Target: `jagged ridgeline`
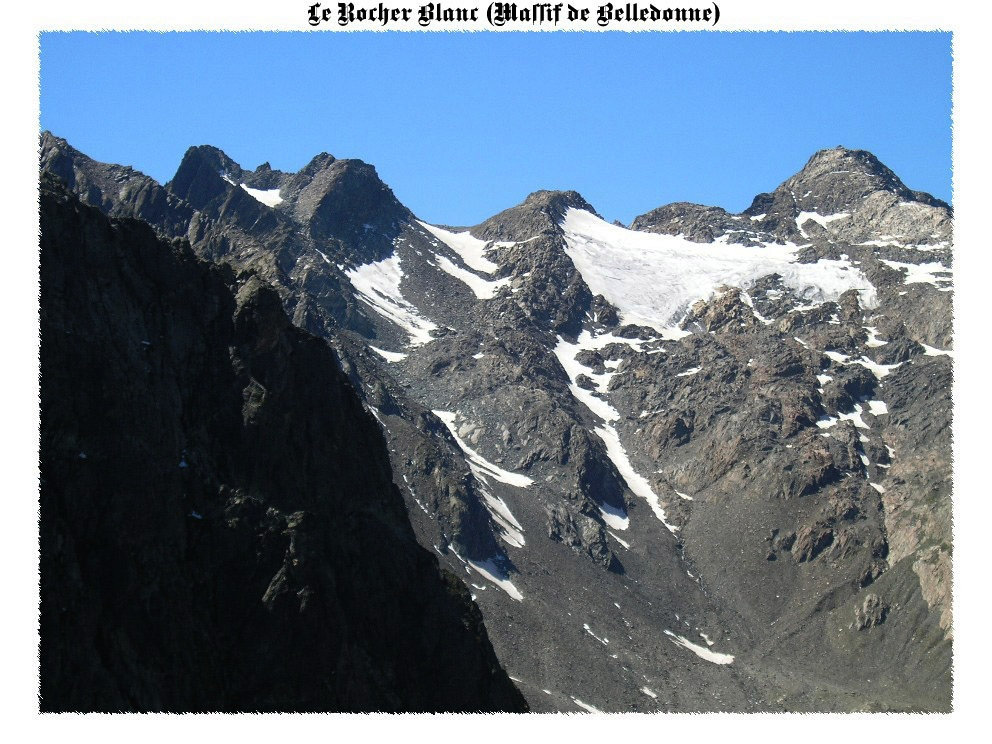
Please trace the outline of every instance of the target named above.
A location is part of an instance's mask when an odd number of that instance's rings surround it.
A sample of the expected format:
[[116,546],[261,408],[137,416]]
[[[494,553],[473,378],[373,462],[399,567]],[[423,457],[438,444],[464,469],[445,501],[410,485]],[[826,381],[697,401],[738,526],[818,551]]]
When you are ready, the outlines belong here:
[[496,660],[478,612],[462,584],[416,543],[401,497],[392,483],[385,442],[325,343],[290,324],[274,291],[257,277],[235,275],[197,259],[184,241],[167,242],[136,219],[109,220],[44,173],[41,198],[42,269],[41,708],[50,711],[231,711],[248,710],[523,711],[527,706]]
[[244,168],[215,147],[192,147],[165,186],[127,167],[97,163],[48,133],[42,136],[42,705],[49,709],[511,710],[558,711],[945,711],[951,707],[951,547],[952,213],[945,203],[910,188],[867,151],[821,150],[799,172],[739,214],[686,202],[662,206],[624,226],[606,223],[578,193],[541,191],[470,229],[418,221],[366,163],[320,154],[297,173]]

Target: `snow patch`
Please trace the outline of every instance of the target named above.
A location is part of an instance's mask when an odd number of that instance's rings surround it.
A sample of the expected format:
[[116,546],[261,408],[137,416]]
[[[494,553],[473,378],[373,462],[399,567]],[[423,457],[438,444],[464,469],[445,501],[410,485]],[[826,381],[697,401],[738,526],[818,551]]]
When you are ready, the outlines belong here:
[[595,336],[584,330],[573,344],[558,336],[558,342],[553,351],[568,376],[570,383],[569,387],[574,396],[595,414],[607,422],[619,419],[620,415],[611,405],[599,397],[595,393],[577,385],[576,381],[580,373],[590,378],[596,386],[596,392],[606,393],[609,382],[617,372],[613,369],[600,375],[576,360],[577,355],[584,350],[599,350],[614,343],[626,344],[636,351],[641,351],[644,345],[657,339],[647,340],[625,338],[608,333]]
[[712,663],[722,665],[726,665],[732,663],[735,657],[729,654],[719,653],[693,643],[685,638],[677,635],[666,629],[664,633],[670,637],[673,643],[689,650],[701,658]]
[[413,347],[428,343],[432,340],[431,331],[437,328],[436,324],[421,316],[417,308],[405,300],[400,291],[400,285],[404,276],[399,255],[394,255],[380,261],[362,265],[344,272],[357,292],[357,297],[380,315],[406,331],[410,338],[409,345]]
[[507,471],[485,459],[460,438],[454,423],[457,414],[439,410],[432,411],[445,425],[465,455],[471,471],[479,483],[484,505],[499,529],[500,537],[511,546],[521,548],[525,546],[524,529],[503,500],[489,491],[488,484],[488,477],[509,485],[525,488],[533,483],[532,479],[524,475]]
[[634,470],[611,422],[620,419],[620,414],[608,402],[576,384],[578,374],[585,374],[596,382],[598,389],[603,389],[603,378],[609,379],[614,373],[596,374],[575,359],[581,350],[602,348],[610,343],[625,342],[637,349],[646,342],[632,339],[623,339],[606,333],[596,338],[584,330],[575,344],[569,343],[559,336],[557,344],[553,351],[567,374],[570,382],[569,387],[575,398],[604,421],[604,425],[596,428],[595,433],[606,443],[608,456],[617,468],[632,493],[647,500],[656,516],[674,533],[678,528],[667,523],[664,510],[657,495],[653,491],[648,481]]
[[467,270],[457,266],[445,257],[438,255],[436,257],[438,266],[445,272],[458,279],[469,287],[478,299],[484,300],[493,299],[501,287],[508,286],[512,280],[508,277],[496,280],[486,280]]
[[583,624],[583,627],[586,632],[598,641],[605,646],[609,644],[609,640],[604,638],[599,637],[593,632],[588,624]]
[[853,412],[843,413],[838,412],[838,418],[841,420],[849,420],[858,428],[867,429],[871,428],[860,418],[864,408],[860,404],[855,404]]
[[920,345],[923,347],[926,356],[948,356],[953,357],[953,352],[949,350],[944,350],[921,343]]
[[841,364],[845,364],[850,357],[847,355],[840,352],[834,351],[824,351],[823,354],[832,360]]
[[868,400],[869,413],[875,416],[888,414],[888,409],[886,403],[880,400]]
[[629,528],[629,518],[624,508],[615,507],[603,501],[599,506],[601,516],[605,524],[610,528],[623,531]]
[[521,548],[525,546],[524,530],[513,516],[505,502],[483,487],[482,494],[487,510],[500,529],[500,538],[514,547]]
[[576,380],[580,374],[584,374],[594,381],[599,389],[604,387],[604,378],[614,373],[607,373],[603,375],[597,375],[575,359],[579,352],[589,347],[582,344],[587,333],[584,331],[577,344],[572,344],[559,337],[553,352],[569,378],[569,388],[574,397],[605,422],[610,422],[620,419],[620,414],[611,405],[593,392],[577,385]]
[[521,241],[497,241],[493,243],[493,247],[504,248],[512,247],[516,245],[522,245],[537,240],[542,236],[536,235]]
[[252,188],[240,183],[241,188],[256,200],[265,205],[274,208],[284,200],[280,195],[280,189],[278,188],[267,190],[261,190]]
[[827,416],[822,418],[815,423],[821,429],[833,428],[840,420],[848,420],[852,422],[856,428],[867,429],[871,428],[863,421],[861,416],[863,409],[861,405],[855,403],[854,411],[846,413],[837,412],[836,417]]
[[616,540],[620,545],[626,549],[630,550],[630,543],[627,542],[619,537],[611,531],[607,530],[608,534]]
[[589,704],[585,703],[577,698],[571,697],[574,703],[585,710],[591,713],[602,714],[606,713],[604,711],[600,710]]
[[643,346],[658,339],[649,339],[647,340],[617,336],[609,332],[603,333],[595,336],[585,329],[580,334],[574,346],[579,350],[600,350],[612,344],[621,344],[629,346],[636,351],[641,351]]
[[593,294],[601,294],[620,311],[625,322],[649,326],[672,338],[688,335],[678,327],[695,301],[709,299],[722,286],[746,288],[762,277],[775,273],[806,302],[820,303],[838,299],[843,292],[852,289],[859,290],[863,306],[871,308],[877,305],[876,289],[849,261],[821,260],[811,264],[796,263],[797,246],[771,244],[753,247],[716,242],[709,244],[694,243],[682,237],[632,231],[608,223],[585,211],[572,208],[568,210],[562,222],[568,254]]
[[369,348],[377,354],[384,358],[388,362],[398,362],[408,357],[408,354],[383,350],[370,345]]
[[773,320],[765,318],[758,310],[755,306],[753,300],[748,292],[741,290],[740,295],[739,294],[741,301],[751,309],[755,319],[765,325],[769,325],[773,323]]
[[439,227],[433,226],[418,220],[418,224],[442,242],[459,256],[467,267],[486,274],[492,274],[498,270],[499,266],[484,256],[489,242],[473,237],[469,231],[455,233]]
[[872,348],[880,347],[886,345],[888,342],[877,337],[877,330],[875,327],[865,326],[864,329],[868,335],[868,339],[865,345]]
[[807,235],[803,229],[803,225],[810,220],[814,221],[826,229],[831,222],[841,219],[849,217],[851,213],[838,213],[831,215],[824,216],[814,212],[800,212],[796,219],[796,226],[802,236],[807,238]]
[[876,362],[864,355],[859,359],[852,360],[850,356],[836,351],[825,351],[822,353],[833,361],[843,365],[856,364],[863,366],[872,372],[877,379],[882,379],[904,363],[901,362],[895,364],[887,365],[881,364]]
[[[376,407],[366,403],[366,409],[370,412],[383,428],[386,428],[386,424],[383,420],[379,411]],[[413,489],[411,488],[411,493],[413,493]]]
[[632,465],[615,429],[608,424],[594,429],[595,433],[603,440],[607,448],[607,455],[614,464],[630,490],[637,496],[646,500],[656,517],[674,534],[679,528],[666,522],[666,514],[658,496],[653,490],[647,480],[635,471]]
[[934,262],[915,264],[899,262],[885,259],[879,260],[894,270],[906,272],[903,280],[903,284],[926,283],[938,287],[943,287],[952,282],[951,276],[952,271],[939,262]]
[[861,358],[852,362],[854,364],[858,364],[868,369],[874,374],[877,379],[881,379],[891,373],[891,371],[897,368],[903,364],[902,362],[890,365],[886,365],[877,363],[863,355]]
[[459,437],[454,422],[458,414],[441,410],[434,410],[433,412],[447,427],[459,446],[468,458],[469,466],[479,471],[475,474],[485,477],[490,477],[500,482],[521,488],[525,488],[533,484],[533,479],[525,475],[508,471],[487,460],[473,449]]
[[861,242],[857,245],[863,246],[882,247],[888,247],[892,246],[899,247],[908,247],[899,241],[891,238],[891,236],[882,236],[888,239],[879,239]]
[[470,567],[490,581],[501,589],[513,599],[517,601],[523,601],[523,596],[511,581],[509,581],[508,576],[492,559],[480,562],[471,560],[466,561]]

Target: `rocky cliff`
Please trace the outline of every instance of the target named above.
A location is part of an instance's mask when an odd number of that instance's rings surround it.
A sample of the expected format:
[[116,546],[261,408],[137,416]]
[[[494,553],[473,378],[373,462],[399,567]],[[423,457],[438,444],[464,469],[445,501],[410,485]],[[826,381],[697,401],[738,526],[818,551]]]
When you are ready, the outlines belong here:
[[41,199],[41,708],[49,711],[523,711],[527,706],[494,657],[480,614],[462,583],[417,544],[392,476],[381,432],[354,392],[327,344],[290,324],[277,294],[257,277],[211,266],[196,258],[184,241],[165,242],[141,221],[109,219],[65,192],[60,182],[45,174]]

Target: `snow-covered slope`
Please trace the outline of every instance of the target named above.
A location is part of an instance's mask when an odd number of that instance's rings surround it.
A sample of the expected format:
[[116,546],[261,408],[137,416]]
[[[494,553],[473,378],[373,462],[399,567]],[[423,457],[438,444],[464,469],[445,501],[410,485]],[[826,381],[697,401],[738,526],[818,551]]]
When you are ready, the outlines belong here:
[[375,262],[361,265],[345,272],[358,294],[358,298],[379,315],[389,320],[408,334],[410,347],[431,342],[431,331],[437,328],[436,324],[421,315],[417,308],[404,298],[400,288],[404,276],[400,257],[395,254],[388,258]]
[[621,312],[624,322],[649,326],[673,338],[686,334],[678,328],[693,303],[711,298],[718,289],[736,287],[746,290],[762,277],[777,273],[785,284],[810,304],[834,301],[851,288],[858,290],[864,306],[869,308],[877,306],[876,289],[850,261],[822,259],[813,263],[798,263],[796,244],[768,244],[752,247],[728,243],[725,238],[709,244],[694,242],[681,237],[633,231],[613,225],[584,210],[570,208],[561,223],[567,246],[566,251],[592,292],[603,296]]

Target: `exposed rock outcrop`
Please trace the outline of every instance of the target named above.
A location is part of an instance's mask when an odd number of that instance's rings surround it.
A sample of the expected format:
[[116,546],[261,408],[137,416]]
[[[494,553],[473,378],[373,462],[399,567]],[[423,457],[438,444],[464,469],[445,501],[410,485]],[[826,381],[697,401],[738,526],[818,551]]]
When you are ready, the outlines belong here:
[[41,708],[46,711],[526,711],[526,704],[495,659],[480,614],[463,585],[417,544],[391,474],[382,435],[341,372],[327,344],[291,325],[276,293],[256,277],[241,277],[232,295],[233,275],[197,260],[184,242],[161,242],[147,225],[132,220],[112,221],[80,203],[46,175],[41,200]]

